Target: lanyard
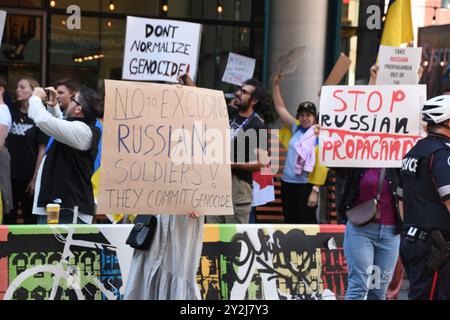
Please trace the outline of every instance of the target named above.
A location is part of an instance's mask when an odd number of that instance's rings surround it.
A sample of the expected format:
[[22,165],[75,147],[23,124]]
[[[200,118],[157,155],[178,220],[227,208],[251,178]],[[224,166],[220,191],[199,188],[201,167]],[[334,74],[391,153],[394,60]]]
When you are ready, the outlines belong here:
[[232,141],[236,138],[240,131],[241,130],[245,127],[250,120],[256,115],[256,112],[253,112],[250,116],[241,123],[238,128],[234,130],[232,128],[231,131],[231,141]]

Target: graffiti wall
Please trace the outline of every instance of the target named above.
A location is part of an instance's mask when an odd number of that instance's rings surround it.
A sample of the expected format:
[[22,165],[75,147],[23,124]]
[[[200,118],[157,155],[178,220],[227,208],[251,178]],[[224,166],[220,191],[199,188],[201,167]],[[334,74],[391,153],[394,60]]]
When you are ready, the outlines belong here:
[[[203,251],[197,276],[200,293],[203,299],[219,300],[238,299],[260,300],[267,299],[283,300],[300,299],[343,299],[347,277],[347,268],[342,248],[344,227],[328,225],[295,226],[291,225],[206,225],[205,230]],[[103,300],[123,298],[133,249],[124,244],[132,225],[68,225],[64,226],[0,226],[0,299],[28,300],[51,299],[88,299]]]

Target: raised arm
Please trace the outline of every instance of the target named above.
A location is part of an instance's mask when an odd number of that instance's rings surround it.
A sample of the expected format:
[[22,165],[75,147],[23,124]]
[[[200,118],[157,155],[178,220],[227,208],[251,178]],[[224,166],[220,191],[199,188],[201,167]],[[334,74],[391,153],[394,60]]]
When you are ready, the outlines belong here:
[[280,86],[280,82],[283,77],[279,72],[274,79],[273,82],[273,97],[275,108],[283,123],[284,123],[290,130],[295,123],[296,123],[296,119],[290,114],[286,107],[283,99],[281,93]]

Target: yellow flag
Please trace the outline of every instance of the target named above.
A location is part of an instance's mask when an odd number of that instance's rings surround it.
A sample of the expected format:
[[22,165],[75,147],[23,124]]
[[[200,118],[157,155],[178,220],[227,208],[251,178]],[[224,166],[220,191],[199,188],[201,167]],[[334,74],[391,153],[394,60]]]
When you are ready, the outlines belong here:
[[401,44],[408,43],[414,39],[412,19],[411,12],[411,0],[391,0],[388,9],[381,41],[381,45],[392,46],[400,46]]

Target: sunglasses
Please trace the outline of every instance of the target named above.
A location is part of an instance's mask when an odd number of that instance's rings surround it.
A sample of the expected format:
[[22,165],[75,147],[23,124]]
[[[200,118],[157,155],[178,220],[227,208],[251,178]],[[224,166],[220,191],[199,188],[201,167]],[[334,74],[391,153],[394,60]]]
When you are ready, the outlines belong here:
[[254,93],[248,91],[243,88],[240,88],[236,91],[238,92],[242,92],[242,94],[246,94],[251,95]]

